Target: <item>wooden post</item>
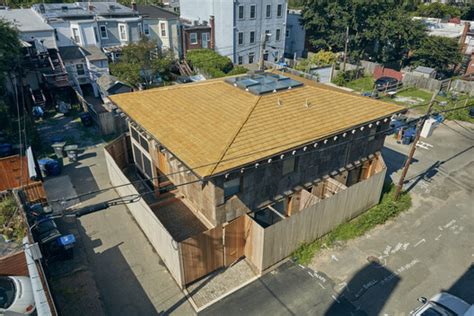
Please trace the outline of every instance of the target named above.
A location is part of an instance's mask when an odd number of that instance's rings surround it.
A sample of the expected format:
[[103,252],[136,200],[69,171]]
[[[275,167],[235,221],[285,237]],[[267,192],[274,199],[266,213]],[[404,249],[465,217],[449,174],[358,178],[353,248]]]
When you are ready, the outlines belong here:
[[346,29],[345,40],[344,57],[343,68],[343,72],[347,71],[346,70],[347,52],[348,48],[349,36],[349,26],[347,26]]
[[397,201],[400,195],[406,175],[408,171],[410,164],[416,150],[416,145],[419,140],[422,128],[425,121],[427,117],[430,113],[435,101],[435,99],[440,90],[436,90],[433,94],[427,110],[424,116],[418,121],[416,129],[416,135],[411,148],[403,169],[402,174],[398,183],[396,189],[394,196],[394,200]]

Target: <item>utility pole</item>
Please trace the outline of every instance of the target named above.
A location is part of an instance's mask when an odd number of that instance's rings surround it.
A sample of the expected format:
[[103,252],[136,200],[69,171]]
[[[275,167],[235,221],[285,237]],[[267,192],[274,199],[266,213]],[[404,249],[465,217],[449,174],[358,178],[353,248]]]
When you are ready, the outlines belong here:
[[343,72],[345,72],[346,68],[347,54],[349,38],[349,26],[347,26],[346,29],[345,40],[344,57],[343,68]]
[[263,31],[262,36],[260,48],[259,70],[264,71],[265,69],[264,63],[264,59],[263,57],[266,44],[267,40],[267,36],[269,36],[270,35]]
[[422,128],[427,117],[428,117],[435,102],[435,99],[440,90],[436,90],[433,94],[431,99],[427,110],[425,114],[418,122],[416,128],[416,134],[406,161],[400,178],[395,191],[394,198],[395,202],[399,198],[401,191],[403,187],[404,181],[416,149],[416,145],[419,140],[421,133]]

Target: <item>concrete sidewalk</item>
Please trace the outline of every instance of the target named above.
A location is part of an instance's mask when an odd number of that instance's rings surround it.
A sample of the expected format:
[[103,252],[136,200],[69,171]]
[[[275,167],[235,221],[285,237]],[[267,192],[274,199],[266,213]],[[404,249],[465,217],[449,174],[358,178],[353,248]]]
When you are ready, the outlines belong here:
[[[194,315],[194,311],[175,282],[169,274],[160,258],[149,243],[141,230],[133,219],[125,205],[120,205],[109,209],[85,216],[76,221],[77,229],[86,257],[83,269],[91,272],[96,284],[105,315],[159,315],[163,314]],[[61,189],[61,196],[70,195],[63,189],[69,186],[73,188],[75,193],[69,192],[75,195],[110,187],[102,146],[88,149],[80,155],[77,163],[64,165],[62,188],[49,185],[48,192]],[[119,197],[113,189],[100,193],[96,193],[82,197],[79,202],[83,206]],[[85,305],[66,315],[84,315],[84,311],[88,310]],[[69,185],[65,180],[71,181]]]

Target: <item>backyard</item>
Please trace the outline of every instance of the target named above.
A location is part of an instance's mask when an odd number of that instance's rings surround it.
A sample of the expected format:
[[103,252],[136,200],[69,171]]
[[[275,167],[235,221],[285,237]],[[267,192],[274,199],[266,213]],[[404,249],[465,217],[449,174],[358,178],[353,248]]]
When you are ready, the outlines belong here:
[[[420,114],[425,113],[427,109],[433,94],[433,92],[412,87],[402,87],[396,94],[394,97],[385,96],[381,96],[380,100],[391,102],[408,107],[409,108]],[[474,106],[474,99],[462,94],[455,94],[451,92],[442,95],[440,94],[435,97],[436,102],[433,107],[433,112],[453,109],[463,107],[470,105]],[[370,76],[365,76],[358,79],[347,82],[344,86],[353,90],[358,93],[369,92],[373,91],[374,82],[374,78]],[[446,119],[455,120],[459,120],[474,123],[474,118],[470,117],[468,108],[464,108],[456,111],[449,112],[443,115]]]

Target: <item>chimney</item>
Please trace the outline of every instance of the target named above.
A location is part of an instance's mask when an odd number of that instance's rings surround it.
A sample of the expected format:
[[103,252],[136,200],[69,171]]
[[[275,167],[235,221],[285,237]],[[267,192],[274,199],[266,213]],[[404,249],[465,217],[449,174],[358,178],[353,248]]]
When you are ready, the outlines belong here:
[[214,17],[215,16],[211,15],[209,21],[210,26],[211,30],[210,39],[210,47],[213,51],[215,48],[215,22]]
[[132,0],[131,5],[132,10],[136,12],[137,10],[137,4],[135,0]]
[[88,1],[88,9],[89,11],[93,11],[94,8],[91,2],[92,1]]

